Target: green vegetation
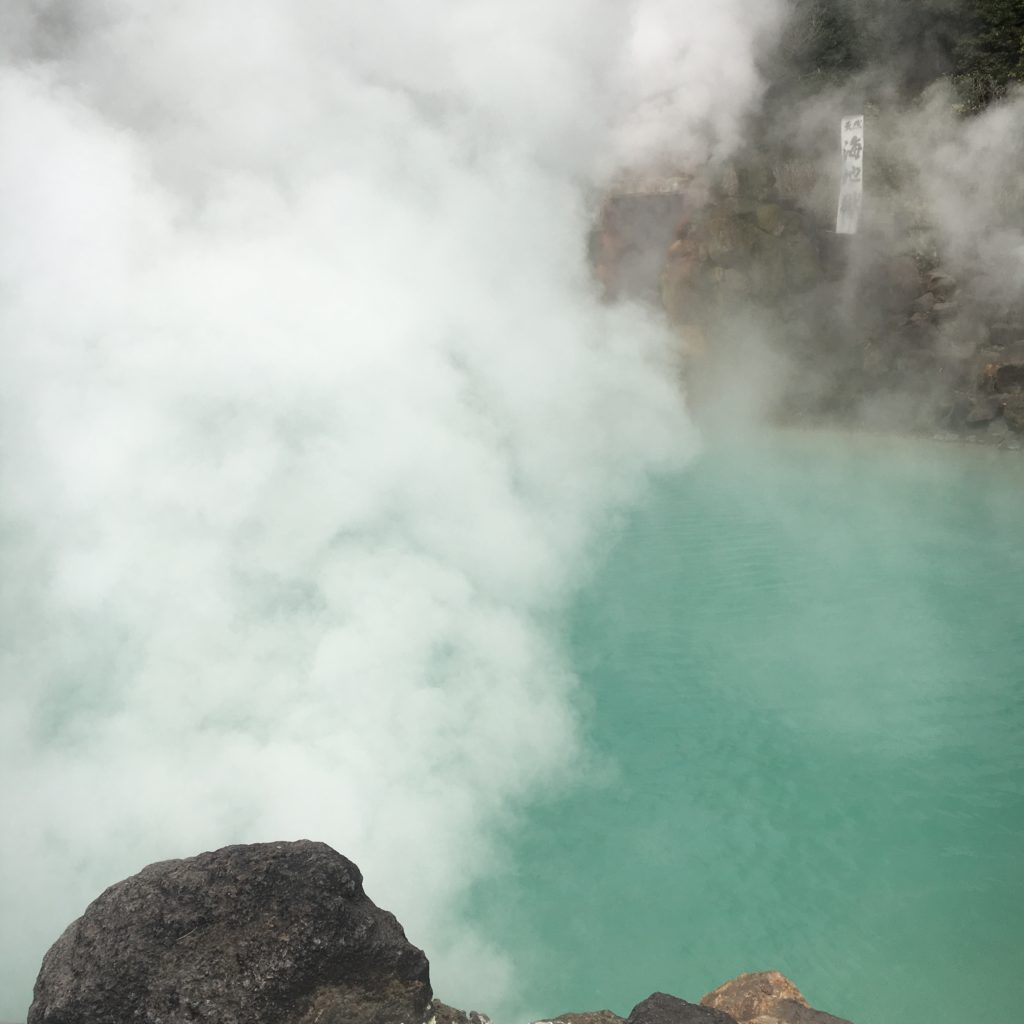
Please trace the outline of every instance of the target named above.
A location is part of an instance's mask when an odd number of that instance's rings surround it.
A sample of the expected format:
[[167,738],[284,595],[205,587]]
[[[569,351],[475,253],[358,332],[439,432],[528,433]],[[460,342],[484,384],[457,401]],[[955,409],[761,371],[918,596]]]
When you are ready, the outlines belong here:
[[1002,97],[1013,84],[1024,80],[1024,0],[972,0],[964,32],[956,51],[955,83],[967,109],[977,110]]
[[856,0],[795,0],[794,11],[773,64],[767,69],[778,95],[805,95],[861,77],[869,89],[873,85],[895,86],[905,97],[913,97],[939,78],[948,78],[956,88],[966,112],[977,111],[1005,95],[1016,82],[1024,81],[1024,0]]

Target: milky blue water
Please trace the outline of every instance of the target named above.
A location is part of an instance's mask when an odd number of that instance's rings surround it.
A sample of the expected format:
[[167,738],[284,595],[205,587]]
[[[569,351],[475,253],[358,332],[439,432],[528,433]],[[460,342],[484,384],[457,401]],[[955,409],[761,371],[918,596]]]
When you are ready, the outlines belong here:
[[528,812],[513,838],[507,866],[475,894],[472,914],[514,953],[523,1009],[537,1015],[606,1007],[622,1013],[655,989],[694,999],[740,971],[775,968],[791,976],[815,1005],[863,1024],[951,1024],[1024,1020],[1024,459],[1018,454],[926,443],[791,434],[710,449],[688,472],[658,485],[630,521],[610,534],[567,624],[581,684],[578,701],[592,755],[581,780]]

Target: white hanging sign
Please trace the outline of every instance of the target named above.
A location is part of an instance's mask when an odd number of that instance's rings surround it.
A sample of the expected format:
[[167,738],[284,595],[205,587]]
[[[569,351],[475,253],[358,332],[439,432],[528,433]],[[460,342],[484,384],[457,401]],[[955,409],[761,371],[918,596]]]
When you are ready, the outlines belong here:
[[836,233],[841,234],[856,234],[863,202],[864,119],[863,115],[845,116],[841,122],[841,174]]

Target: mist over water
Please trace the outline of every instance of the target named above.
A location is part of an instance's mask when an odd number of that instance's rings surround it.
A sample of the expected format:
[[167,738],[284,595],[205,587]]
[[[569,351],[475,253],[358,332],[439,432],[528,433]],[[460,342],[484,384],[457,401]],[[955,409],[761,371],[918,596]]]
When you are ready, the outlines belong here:
[[[954,541],[978,572],[979,593],[1012,592],[1014,503],[974,471],[950,475],[916,456],[879,476],[840,446],[827,457],[726,456],[684,474],[700,445],[681,396],[674,345],[657,310],[603,303],[584,249],[605,187],[624,166],[715,168],[738,147],[764,85],[757,67],[784,24],[784,4],[762,0],[620,0],[307,3],[184,0],[171,11],[119,0],[9,0],[0,7],[0,806],[5,835],[0,886],[0,1018],[21,1018],[44,950],[103,887],[151,862],[229,843],[307,837],[326,841],[361,865],[370,897],[394,912],[429,956],[437,995],[511,1020],[563,997],[623,1009],[658,986],[693,998],[738,970],[782,966],[826,1009],[875,1013],[837,963],[882,970],[859,939],[878,932],[889,967],[912,938],[883,918],[852,923],[847,913],[869,889],[853,848],[860,822],[903,866],[875,878],[912,920],[949,932],[939,900],[917,904],[899,888],[923,862],[940,897],[947,865],[966,865],[956,897],[970,915],[971,878],[995,878],[981,902],[1019,908],[1005,869],[1018,842],[1018,781],[976,745],[994,721],[1012,770],[1014,616],[958,612]],[[1014,174],[1019,103],[960,128],[956,182],[988,160],[992,190]],[[916,182],[964,262],[1003,209],[976,188],[967,209],[946,180],[923,173]],[[955,717],[970,713],[960,689],[997,643],[1010,637],[976,733],[961,742]],[[936,786],[873,818],[846,782],[885,788],[889,770]],[[975,797],[992,811],[989,861],[949,826],[938,868],[925,826],[970,821]],[[1020,231],[1008,227],[987,249],[997,292],[1019,292]],[[909,124],[911,156],[927,154],[946,123],[926,107]],[[682,900],[663,933],[630,914],[630,900],[665,901]],[[608,946],[594,917],[607,884],[628,927]],[[805,109],[795,136],[825,162],[809,140],[844,96]],[[776,778],[795,831],[741,804],[772,797]],[[634,507],[653,530],[636,548],[612,549]],[[584,805],[611,792],[635,816],[600,822]],[[644,706],[635,688],[664,670],[681,678]],[[800,601],[785,583],[790,566],[822,572]],[[809,884],[798,921],[771,886]],[[905,813],[925,831],[904,830],[902,853],[881,832]],[[847,570],[867,549],[874,582],[856,584]],[[817,754],[836,757],[835,794],[817,774]],[[919,983],[938,954],[889,976]],[[631,557],[640,558],[641,600],[627,601]],[[501,888],[526,863],[538,885],[524,889]],[[774,364],[748,359],[745,368],[766,389]],[[736,374],[732,409],[745,405],[749,381]]]
[[570,629],[593,758],[588,784],[538,802],[517,834],[509,867],[478,887],[475,918],[504,933],[521,969],[523,1020],[601,1006],[622,1014],[652,991],[677,992],[691,1001],[742,971],[776,969],[795,979],[812,1004],[858,1023],[956,1024],[973,1019],[1014,1020],[1024,994],[1019,964],[1024,890],[1019,869],[1024,843],[1024,702],[1019,691],[1024,653],[1024,557],[1018,541],[1024,471],[1018,455],[883,438],[783,434],[710,445],[686,472],[660,484],[626,524],[609,534],[601,563],[574,605]]
[[[326,840],[362,865],[371,897],[393,910],[431,957],[436,990],[450,1000],[500,1006],[511,971],[498,942],[460,918],[459,894],[495,863],[514,810],[554,779],[571,780],[580,738],[570,695],[576,683],[556,622],[596,531],[656,473],[681,466],[694,446],[663,328],[647,311],[602,306],[584,256],[595,196],[626,155],[684,151],[697,161],[727,151],[759,86],[751,55],[778,18],[773,3],[696,3],[684,24],[665,3],[312,3],[177,3],[172,11],[112,0],[46,4],[17,0],[0,11],[0,467],[3,646],[0,728],[5,834],[1,900],[0,1015],[23,1014],[42,952],[99,889],[148,862],[233,842],[308,837]],[[698,88],[712,63],[730,92]]]

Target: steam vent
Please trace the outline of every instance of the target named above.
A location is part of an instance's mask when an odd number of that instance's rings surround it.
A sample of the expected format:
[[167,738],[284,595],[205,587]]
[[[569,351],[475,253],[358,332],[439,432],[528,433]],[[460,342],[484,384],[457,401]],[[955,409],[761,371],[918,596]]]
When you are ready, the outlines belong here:
[[[162,1024],[252,1024],[488,1024],[490,1018],[478,1011],[461,1011],[433,999],[425,953],[410,943],[397,919],[367,898],[357,866],[321,842],[298,842],[232,846],[186,859],[156,863],[101,893],[46,953],[36,984],[27,1024],[109,1024],[114,1021],[158,1021]],[[659,992],[636,1004],[625,1024],[850,1024],[811,1008],[795,985],[776,971],[743,975],[710,992],[697,1004]],[[622,1024],[623,1018],[607,1010],[565,1013],[548,1019],[563,1024]]]
[[[1019,449],[1024,428],[1024,298],[1016,281],[1007,281],[1005,255],[951,268],[943,263],[940,224],[928,222],[914,193],[916,182],[892,167],[871,189],[871,203],[858,234],[836,234],[834,202],[838,184],[830,165],[808,152],[797,155],[762,138],[762,148],[742,154],[717,169],[624,174],[604,199],[591,236],[590,257],[606,301],[645,303],[665,316],[673,329],[691,404],[696,411],[741,389],[759,417],[782,424],[828,423],[883,432],[915,433]],[[891,149],[898,126],[876,117],[866,125],[883,155]]]

